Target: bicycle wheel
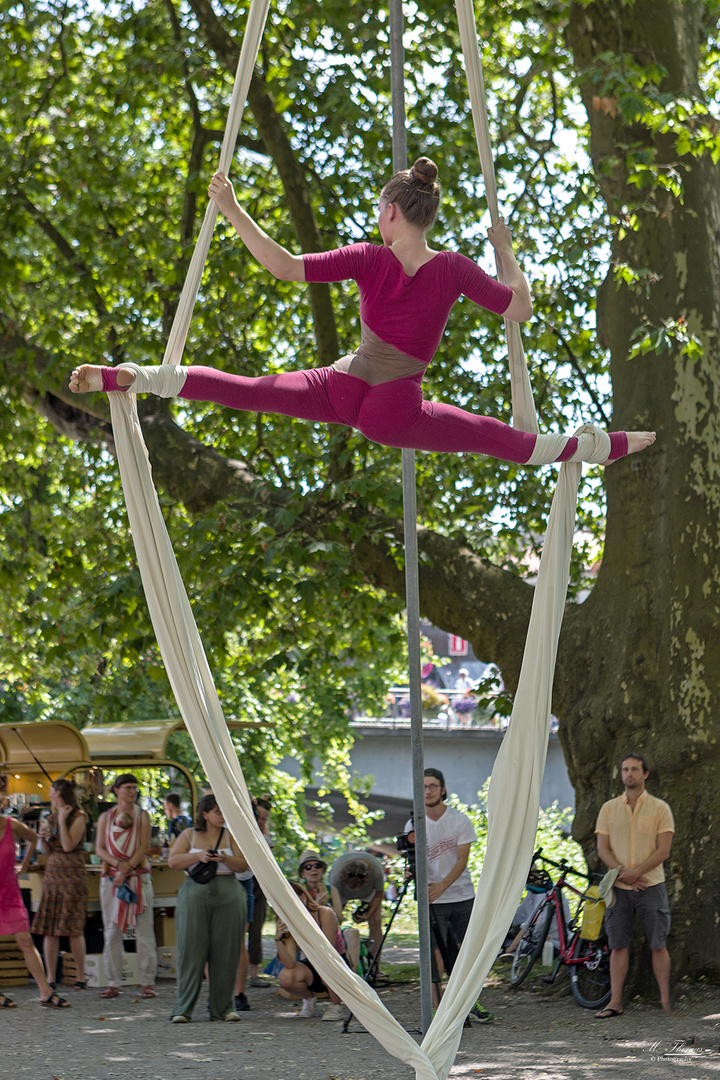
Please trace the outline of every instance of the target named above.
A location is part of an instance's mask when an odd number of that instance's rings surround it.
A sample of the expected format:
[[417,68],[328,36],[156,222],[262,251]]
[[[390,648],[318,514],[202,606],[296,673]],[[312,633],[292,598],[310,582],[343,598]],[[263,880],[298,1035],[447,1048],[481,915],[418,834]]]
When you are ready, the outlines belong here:
[[571,954],[572,958],[585,958],[585,964],[571,965],[571,987],[575,998],[582,1007],[589,1009],[602,1008],[609,1000],[611,995],[609,959],[610,955],[606,940],[603,938],[593,941],[584,940],[578,937],[575,942]]
[[550,902],[545,902],[540,907],[525,930],[517,948],[512,964],[510,975],[511,986],[517,987],[524,981],[542,951],[543,946],[547,937],[554,912],[554,908]]

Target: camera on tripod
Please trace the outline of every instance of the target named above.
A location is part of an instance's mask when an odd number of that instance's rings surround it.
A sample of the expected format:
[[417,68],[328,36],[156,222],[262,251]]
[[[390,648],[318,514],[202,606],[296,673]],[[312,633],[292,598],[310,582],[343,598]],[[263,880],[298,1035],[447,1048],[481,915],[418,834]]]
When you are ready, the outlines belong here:
[[415,874],[416,858],[414,823],[413,814],[411,815],[410,822],[410,828],[405,832],[401,833],[396,836],[396,847],[399,853],[404,854],[409,870],[414,878]]

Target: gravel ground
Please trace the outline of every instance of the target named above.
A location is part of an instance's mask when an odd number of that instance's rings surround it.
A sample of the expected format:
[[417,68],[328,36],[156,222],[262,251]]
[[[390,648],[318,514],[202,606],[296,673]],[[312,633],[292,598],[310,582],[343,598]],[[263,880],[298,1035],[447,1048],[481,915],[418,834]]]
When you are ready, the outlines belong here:
[[[190,1026],[171,1025],[168,1021],[174,996],[174,982],[162,981],[159,998],[145,1002],[130,988],[114,1001],[100,1001],[96,991],[66,992],[73,1007],[63,1012],[39,1008],[35,987],[17,987],[10,990],[20,1008],[0,1011],[3,1076],[11,1080],[177,1080],[185,1074],[207,1080],[412,1080],[411,1069],[390,1057],[354,1020],[347,1035],[341,1033],[342,1024],[299,1019],[297,1004],[281,998],[272,987],[247,990],[251,1008],[237,1024],[208,1024],[203,994]],[[674,1016],[666,1017],[657,1007],[631,1002],[622,1018],[601,1022],[577,1006],[570,995],[532,986],[511,992],[503,973],[490,979],[482,1000],[495,1016],[494,1022],[465,1029],[452,1075],[453,1080],[656,1080],[720,1078],[720,992],[703,984],[685,989]],[[384,1002],[410,1031],[419,1022],[419,996],[417,983],[394,982],[380,992]],[[393,960],[407,960],[413,952],[390,950]],[[392,962],[385,965],[392,978]]]

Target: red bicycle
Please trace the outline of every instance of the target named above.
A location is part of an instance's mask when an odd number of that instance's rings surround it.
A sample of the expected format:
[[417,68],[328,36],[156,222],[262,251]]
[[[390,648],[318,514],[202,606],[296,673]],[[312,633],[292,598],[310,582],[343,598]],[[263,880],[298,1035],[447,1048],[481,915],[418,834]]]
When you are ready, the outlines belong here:
[[[523,932],[512,963],[510,978],[511,985],[516,988],[525,980],[542,951],[554,916],[558,920],[559,954],[552,971],[542,979],[552,985],[562,964],[569,966],[573,996],[582,1007],[590,1009],[601,1008],[610,998],[609,948],[603,930],[595,941],[581,938],[582,911],[585,901],[592,898],[567,880],[567,875],[572,874],[590,883],[590,877],[577,871],[566,862],[557,863],[543,856],[540,848],[533,857],[533,864],[540,861],[559,870],[560,876],[555,884],[547,873],[547,894]],[[566,919],[563,902],[563,888],[568,889],[579,898],[576,912],[570,920]]]

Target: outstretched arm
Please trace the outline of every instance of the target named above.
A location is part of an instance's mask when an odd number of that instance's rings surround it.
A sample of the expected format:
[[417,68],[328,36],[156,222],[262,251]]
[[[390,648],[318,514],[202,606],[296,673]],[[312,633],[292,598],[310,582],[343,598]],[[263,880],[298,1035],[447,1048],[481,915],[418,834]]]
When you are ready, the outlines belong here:
[[232,184],[221,172],[214,175],[209,188],[209,194],[219,209],[233,226],[253,256],[278,279],[305,282],[304,262],[301,256],[293,255],[278,244],[259,227],[245,210],[238,205]]
[[528,320],[532,317],[533,311],[532,299],[528,283],[516,260],[512,247],[512,233],[501,216],[496,225],[488,229],[488,237],[495,250],[501,265],[505,282],[512,290],[514,295],[508,307],[504,313],[504,317],[517,322]]

